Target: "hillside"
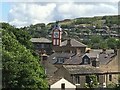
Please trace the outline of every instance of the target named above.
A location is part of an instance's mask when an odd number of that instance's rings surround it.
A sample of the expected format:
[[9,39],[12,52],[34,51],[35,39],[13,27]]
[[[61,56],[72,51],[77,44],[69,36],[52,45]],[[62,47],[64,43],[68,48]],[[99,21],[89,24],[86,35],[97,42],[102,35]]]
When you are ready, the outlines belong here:
[[[110,38],[111,38],[113,39],[118,41],[114,41],[118,43],[119,41],[119,36],[120,38],[119,32],[120,24],[120,20],[119,18],[120,16],[115,15],[111,16],[103,16],[87,17],[71,19],[67,19],[59,21],[59,23],[63,31],[62,37],[62,41],[63,40],[67,39],[68,37],[70,38],[74,38],[84,43],[89,47],[94,48],[104,48],[102,47],[108,48],[112,48],[117,45],[116,44],[114,45],[109,45],[107,44]],[[32,36],[33,37],[45,37],[49,39],[51,39],[51,35],[52,29],[54,25],[55,22],[52,22],[48,24],[47,25],[43,23],[37,23],[39,24],[31,25],[20,29],[27,30]],[[92,45],[92,44],[94,40],[90,40],[96,37],[100,39],[99,41],[103,40],[105,41],[101,43],[104,43],[104,46],[100,46],[100,44]],[[96,42],[99,43],[101,42]],[[66,36],[67,35],[69,36]]]
[[[120,20],[118,18],[120,17],[117,15],[113,16],[102,16],[88,17],[84,18],[86,17],[81,18],[83,17],[79,18],[71,19],[66,19],[58,22],[62,25],[60,26],[65,25],[74,25],[87,24],[85,25],[90,24],[91,26],[94,25],[98,25],[98,26],[102,25],[106,25],[110,27],[114,24],[118,24],[116,25],[120,24]],[[53,25],[53,23],[49,23],[48,26],[51,25]]]

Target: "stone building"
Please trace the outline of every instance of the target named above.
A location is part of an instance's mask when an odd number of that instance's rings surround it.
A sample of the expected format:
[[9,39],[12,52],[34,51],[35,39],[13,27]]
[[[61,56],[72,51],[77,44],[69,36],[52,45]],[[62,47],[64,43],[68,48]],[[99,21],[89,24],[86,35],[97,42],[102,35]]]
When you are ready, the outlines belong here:
[[[86,84],[90,86],[93,82],[93,80],[91,80],[90,76],[94,75],[97,79],[98,84],[97,82],[98,87],[105,87],[112,83],[114,83],[118,84],[118,76],[120,73],[119,69],[120,57],[120,50],[118,54],[117,50],[113,50],[99,49],[97,50],[93,49],[86,51],[86,48],[87,46],[80,42],[74,39],[69,39],[62,42],[61,39],[62,36],[61,32],[62,32],[61,30],[57,30],[57,33],[58,34],[54,33],[56,30],[53,30],[53,40],[53,47],[54,53],[48,56],[47,57],[44,53],[41,57],[42,59],[41,61],[43,66],[44,66],[47,76],[48,82],[50,82],[56,78],[61,77],[70,82],[76,85],[77,88],[81,88],[85,87]],[[59,29],[60,28],[56,28],[54,29]],[[57,25],[56,25],[57,27],[59,26]],[[54,34],[55,34],[55,38],[54,35]],[[56,82],[58,81],[57,79]]]
[[71,53],[80,54],[78,55],[83,54],[85,53],[86,45],[74,39],[68,39],[62,42],[61,43],[59,47],[54,47],[53,45],[53,50],[56,52],[60,52],[63,53],[61,52],[67,53]]
[[[87,82],[88,84],[92,81],[89,81],[89,79],[87,79],[89,75],[95,75],[97,78],[99,84],[97,85],[100,87],[105,87],[110,84],[115,83],[117,84],[118,82],[118,74],[120,74],[118,62],[119,62],[119,60],[118,58],[120,54],[115,52],[114,50],[92,50],[80,56],[76,54],[62,53],[55,53],[51,58],[51,61],[49,57],[48,61],[56,67],[57,67],[57,69],[54,73],[55,76],[57,76],[65,78],[65,79],[70,81],[76,85],[77,85],[78,88],[84,87]],[[60,63],[59,64],[57,60],[57,56],[61,57],[65,57],[63,61]],[[55,62],[52,58],[55,58],[56,55],[56,59]]]
[[52,52],[52,41],[46,38],[40,37],[42,38],[31,38],[30,42],[31,40],[32,44],[33,42],[34,48],[37,52],[42,54],[42,53],[46,52],[47,54],[51,54]]

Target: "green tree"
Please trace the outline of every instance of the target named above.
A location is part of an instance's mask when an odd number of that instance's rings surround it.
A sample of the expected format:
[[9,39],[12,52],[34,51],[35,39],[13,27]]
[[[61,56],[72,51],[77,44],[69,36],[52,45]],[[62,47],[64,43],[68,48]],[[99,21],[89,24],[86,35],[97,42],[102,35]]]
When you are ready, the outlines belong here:
[[120,40],[119,38],[116,42],[117,44],[117,48],[120,49]]
[[[90,37],[91,40],[90,40],[90,43],[91,45],[90,44],[91,48],[95,48],[95,49],[98,49],[101,48],[100,44],[101,45],[101,43],[104,42],[102,41],[102,37],[99,36],[92,36]],[[102,47],[104,47],[102,46]]]
[[45,79],[46,77],[44,73],[44,69],[42,67],[39,63],[39,59],[33,56],[30,50],[28,49],[18,41],[16,36],[11,32],[12,33],[9,33],[5,30],[1,31],[3,32],[2,35],[3,33],[2,39],[3,43],[2,41],[3,46],[2,49],[3,54],[2,59],[3,57],[2,61],[3,67],[2,71],[3,75],[2,79],[3,83],[3,88],[7,88],[11,89],[15,88],[19,88],[23,89],[28,88],[31,90],[35,90],[47,88],[47,83]]
[[90,82],[85,84],[85,87],[88,88],[98,88],[98,83],[97,76],[95,75],[90,75],[88,76],[90,80]]
[[101,41],[101,37],[96,35],[97,36],[94,36],[90,37],[92,43],[99,43]]
[[101,41],[100,46],[101,49],[108,48],[107,42],[105,41]]
[[16,28],[15,27],[10,25],[7,23],[1,23],[2,29],[6,30],[10,35],[13,34],[15,35],[17,40],[28,49],[33,49],[33,46],[31,42],[30,41],[31,37],[27,30],[24,30]]
[[112,49],[115,49],[113,48],[117,47],[117,43],[116,39],[111,37],[112,38],[108,38],[107,41],[106,39],[108,47]]

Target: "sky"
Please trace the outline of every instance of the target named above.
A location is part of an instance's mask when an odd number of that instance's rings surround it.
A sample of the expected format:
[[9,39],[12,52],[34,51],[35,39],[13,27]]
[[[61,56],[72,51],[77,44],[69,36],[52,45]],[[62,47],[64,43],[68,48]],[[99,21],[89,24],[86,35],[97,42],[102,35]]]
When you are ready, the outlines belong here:
[[1,11],[0,18],[0,22],[6,22],[17,27],[22,27],[27,26],[32,24],[43,23],[47,23],[45,24],[52,22],[67,19],[71,19],[83,17],[103,16],[106,15],[118,15],[118,10],[119,12],[118,6],[119,8],[118,4],[119,0],[65,0],[67,1],[63,0],[27,0],[2,0],[4,1],[0,1],[0,13]]

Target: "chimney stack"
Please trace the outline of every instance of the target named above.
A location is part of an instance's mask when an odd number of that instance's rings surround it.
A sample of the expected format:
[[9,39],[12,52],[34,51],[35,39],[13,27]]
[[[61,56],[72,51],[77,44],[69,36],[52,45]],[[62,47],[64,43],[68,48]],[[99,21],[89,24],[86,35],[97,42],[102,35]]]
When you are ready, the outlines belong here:
[[70,37],[67,41],[67,45],[70,46],[71,46],[71,41]]
[[90,53],[90,52],[89,48],[86,52],[86,53]]
[[104,54],[106,54],[106,49],[104,47],[102,50],[103,55]]
[[98,53],[96,59],[92,61],[92,66],[97,67],[95,68],[99,68],[99,63],[100,65],[99,59],[99,55]]
[[40,55],[41,59],[40,57],[41,61],[40,59],[41,62],[41,65],[45,68],[47,66],[45,66],[47,62],[48,56],[46,53],[47,52],[45,52]]
[[117,50],[118,49],[114,48],[114,54],[117,55]]

